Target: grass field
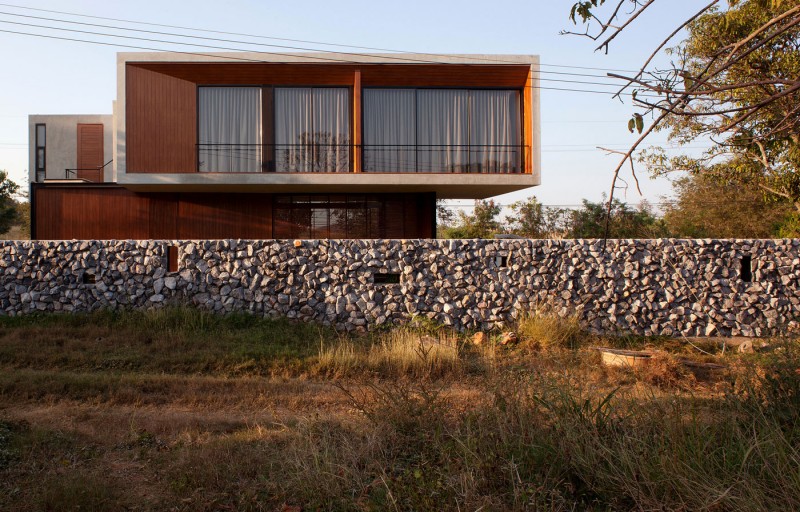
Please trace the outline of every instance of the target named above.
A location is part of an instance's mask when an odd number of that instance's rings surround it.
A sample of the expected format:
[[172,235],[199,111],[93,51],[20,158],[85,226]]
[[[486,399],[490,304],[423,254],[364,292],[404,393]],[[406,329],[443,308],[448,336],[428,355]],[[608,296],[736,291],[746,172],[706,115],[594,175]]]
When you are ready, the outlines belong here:
[[[240,315],[218,317],[186,308],[144,313],[101,312],[85,316],[50,316],[0,319],[0,510],[289,510],[800,510],[800,348],[795,340],[774,339],[760,352],[740,355],[711,340],[702,344],[664,338],[598,338],[582,333],[576,322],[542,315],[525,319],[517,328],[520,344],[502,347],[493,340],[475,347],[470,338],[425,322],[369,335],[343,335],[322,327]],[[649,366],[635,370],[603,367],[591,344],[659,350]],[[724,364],[722,369],[692,368],[680,363],[684,359]]]

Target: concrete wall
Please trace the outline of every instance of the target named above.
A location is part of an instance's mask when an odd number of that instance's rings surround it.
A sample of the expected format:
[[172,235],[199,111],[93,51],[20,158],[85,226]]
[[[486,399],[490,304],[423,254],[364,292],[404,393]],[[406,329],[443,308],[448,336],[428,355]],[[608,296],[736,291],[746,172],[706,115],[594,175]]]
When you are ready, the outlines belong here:
[[[607,242],[588,240],[332,240],[278,241],[273,240],[167,241],[103,241],[3,242],[0,260],[0,312],[11,315],[39,312],[66,312],[125,307],[150,308],[172,303],[191,304],[216,312],[247,311],[260,315],[284,316],[353,330],[406,321],[418,314],[461,330],[500,328],[529,311],[545,306],[563,316],[577,314],[586,327],[596,332],[627,332],[651,335],[733,335],[756,336],[798,327],[800,240],[788,240],[611,240]],[[170,273],[166,260],[168,246],[178,247],[178,266]],[[382,275],[391,282],[380,284]]]
[[[104,125],[104,163],[113,159],[114,147],[114,121],[112,115],[29,115],[29,181],[36,181],[35,170],[35,154],[36,150],[35,125],[41,123],[46,124],[46,179],[53,180],[67,179],[65,169],[73,169],[77,167],[77,125],[84,123],[91,124],[100,123]],[[104,169],[104,182],[116,181],[113,162]]]

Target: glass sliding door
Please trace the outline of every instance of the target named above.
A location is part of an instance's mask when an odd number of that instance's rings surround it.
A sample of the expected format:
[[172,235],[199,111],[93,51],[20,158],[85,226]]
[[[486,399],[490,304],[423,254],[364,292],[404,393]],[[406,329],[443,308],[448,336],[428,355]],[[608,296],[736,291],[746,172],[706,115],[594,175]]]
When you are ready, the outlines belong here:
[[417,90],[417,148],[418,168],[426,172],[439,173],[458,173],[467,172],[469,164],[469,106],[470,92],[466,90]]
[[262,122],[261,87],[199,87],[198,92],[198,163],[200,172],[260,172],[262,160],[261,133]]
[[348,172],[350,168],[350,101],[349,90],[345,88],[276,88],[274,101],[275,117],[275,156],[277,172]]
[[416,89],[366,89],[363,93],[363,103],[364,161],[363,168],[365,172],[416,172],[417,167],[416,156]]
[[521,163],[520,147],[521,143],[520,130],[519,91],[488,90],[471,91],[470,120],[470,172],[483,173],[520,173]]

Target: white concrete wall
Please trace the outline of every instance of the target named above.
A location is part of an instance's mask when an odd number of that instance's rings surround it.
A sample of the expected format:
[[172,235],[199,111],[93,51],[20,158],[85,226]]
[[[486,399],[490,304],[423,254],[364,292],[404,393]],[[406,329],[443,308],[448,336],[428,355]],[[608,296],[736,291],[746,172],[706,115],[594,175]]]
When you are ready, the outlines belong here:
[[[66,169],[73,169],[77,167],[77,124],[104,124],[104,163],[113,159],[114,150],[113,131],[113,115],[29,115],[29,181],[35,181],[35,159],[36,147],[35,128],[36,124],[46,124],[46,179],[66,179]],[[112,164],[104,168],[104,181],[110,182],[115,180]]]

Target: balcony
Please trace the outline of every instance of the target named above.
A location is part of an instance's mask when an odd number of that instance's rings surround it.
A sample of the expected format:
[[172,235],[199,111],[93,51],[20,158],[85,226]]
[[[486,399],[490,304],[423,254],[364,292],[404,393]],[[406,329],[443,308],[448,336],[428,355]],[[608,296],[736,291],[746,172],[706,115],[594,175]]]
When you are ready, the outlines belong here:
[[[198,171],[202,173],[318,173],[322,174],[358,172],[362,173],[439,174],[524,174],[524,162],[530,158],[530,147],[517,145],[383,145],[313,144],[197,144]],[[355,155],[362,157],[358,164],[353,160]]]

